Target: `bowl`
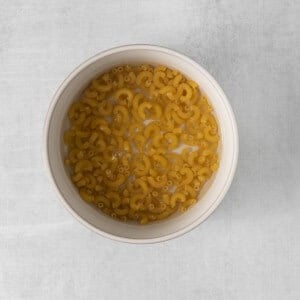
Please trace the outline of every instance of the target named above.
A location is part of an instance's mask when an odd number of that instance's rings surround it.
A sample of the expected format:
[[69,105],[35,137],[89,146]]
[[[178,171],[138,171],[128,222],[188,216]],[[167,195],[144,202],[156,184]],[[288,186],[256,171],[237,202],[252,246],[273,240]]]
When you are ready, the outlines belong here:
[[[69,212],[80,222],[92,230],[101,235],[115,240],[132,243],[148,243],[161,242],[182,235],[199,225],[214,211],[223,199],[231,184],[236,168],[238,156],[238,136],[235,118],[230,105],[224,93],[218,84],[206,70],[193,60],[175,51],[162,47],[150,45],[127,45],[103,51],[89,59],[76,68],[64,81],[55,93],[45,120],[44,133],[44,153],[47,171],[62,203]],[[208,98],[213,107],[219,123],[221,141],[219,149],[220,162],[219,169],[203,188],[200,194],[200,200],[191,208],[184,213],[174,215],[165,220],[142,225],[117,221],[101,213],[89,204],[81,200],[77,190],[71,181],[64,163],[65,148],[63,142],[63,132],[68,128],[67,111],[71,103],[76,100],[90,81],[100,73],[115,66],[127,63],[147,63],[155,65],[161,64],[176,69],[199,84],[201,90]]]

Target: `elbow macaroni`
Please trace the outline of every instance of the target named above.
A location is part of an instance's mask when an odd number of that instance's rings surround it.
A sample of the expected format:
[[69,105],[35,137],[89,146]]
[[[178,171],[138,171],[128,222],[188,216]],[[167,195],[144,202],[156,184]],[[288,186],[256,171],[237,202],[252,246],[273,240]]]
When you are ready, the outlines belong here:
[[63,140],[67,147],[66,163],[70,169],[72,182],[78,189],[80,197],[89,204],[95,206],[111,217],[124,221],[130,220],[137,221],[141,224],[164,219],[177,212],[183,212],[197,202],[199,192],[206,182],[220,166],[217,153],[220,136],[218,132],[218,124],[211,105],[199,89],[197,84],[176,71],[163,66],[152,66],[144,64],[136,66],[127,65],[116,67],[93,80],[83,93],[80,99],[71,105],[68,112],[70,123],[70,129],[64,133]]

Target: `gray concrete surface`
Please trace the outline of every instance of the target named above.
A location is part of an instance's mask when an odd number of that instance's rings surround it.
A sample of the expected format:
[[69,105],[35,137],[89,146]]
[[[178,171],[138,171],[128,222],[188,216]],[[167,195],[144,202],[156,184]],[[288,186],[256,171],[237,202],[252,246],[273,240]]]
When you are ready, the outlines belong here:
[[[299,27],[300,1],[243,1],[239,0],[173,1],[58,1],[9,1],[0,0],[0,268],[0,299],[216,299],[300,299],[300,141],[299,56],[300,36]],[[217,79],[229,98],[237,118],[240,137],[240,158],[237,172],[232,188],[216,212],[200,227],[180,238],[161,244],[141,246],[123,244],[104,239],[78,224],[60,204],[44,172],[41,153],[41,145],[43,122],[51,97],[60,83],[72,69],[84,60],[102,50],[115,46],[130,43],[151,43],[170,47],[189,55],[202,65]]]

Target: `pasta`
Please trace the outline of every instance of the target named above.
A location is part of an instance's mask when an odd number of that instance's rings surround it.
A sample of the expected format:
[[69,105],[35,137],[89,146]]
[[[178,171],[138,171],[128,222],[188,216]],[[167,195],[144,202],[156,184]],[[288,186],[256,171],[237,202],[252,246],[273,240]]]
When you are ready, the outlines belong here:
[[78,190],[80,197],[88,203],[98,208],[105,214],[122,221],[132,220],[143,224],[164,219],[177,212],[183,212],[196,203],[200,190],[218,168],[219,160],[217,152],[220,138],[218,131],[218,123],[212,108],[207,99],[199,89],[197,83],[187,78],[182,74],[165,66],[154,66],[143,64],[118,66],[93,79],[77,101],[70,106],[68,113],[70,128],[64,133],[63,140],[67,147],[66,164],[70,168],[71,179]]

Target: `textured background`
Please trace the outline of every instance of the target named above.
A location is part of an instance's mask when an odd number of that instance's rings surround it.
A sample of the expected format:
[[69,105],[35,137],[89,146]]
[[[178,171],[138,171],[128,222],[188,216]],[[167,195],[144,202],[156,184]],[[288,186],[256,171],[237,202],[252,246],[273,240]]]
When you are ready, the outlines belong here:
[[[136,0],[118,1],[22,1],[0,0],[0,225],[0,299],[212,299],[300,299],[300,154],[300,92],[299,87],[300,1],[269,1],[214,0],[200,1],[140,1]],[[89,57],[107,48],[127,43],[151,43],[169,47],[189,55],[202,65],[216,78],[227,94],[237,118],[240,137],[240,158],[236,176],[230,191],[215,213],[198,228],[182,237],[162,244],[139,246],[114,242],[96,235],[76,222],[60,204],[44,172],[41,153],[42,131],[45,115],[52,96],[58,86],[73,68]]]

